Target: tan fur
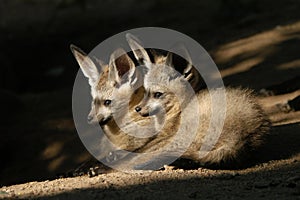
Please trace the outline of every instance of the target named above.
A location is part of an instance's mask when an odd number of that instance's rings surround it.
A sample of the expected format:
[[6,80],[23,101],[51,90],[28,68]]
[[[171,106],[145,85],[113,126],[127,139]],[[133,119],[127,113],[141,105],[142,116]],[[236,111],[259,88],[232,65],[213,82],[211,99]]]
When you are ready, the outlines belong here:
[[[138,106],[138,112],[143,116],[154,114],[160,121],[164,121],[163,127],[151,143],[156,143],[150,147],[146,151],[155,149],[160,151],[165,146],[179,134],[179,139],[176,139],[174,145],[177,149],[171,147],[169,155],[177,155],[177,150],[182,151],[181,147],[185,147],[186,141],[189,135],[194,131],[192,127],[197,126],[194,119],[199,119],[199,125],[196,129],[196,136],[192,143],[184,153],[182,157],[191,159],[206,165],[219,165],[225,163],[238,163],[251,151],[259,146],[265,134],[269,131],[270,123],[250,90],[226,88],[225,95],[223,89],[214,89],[208,92],[206,89],[202,90],[198,87],[202,80],[200,75],[195,68],[191,65],[191,61],[187,51],[184,47],[183,50],[190,64],[184,70],[184,75],[180,75],[174,68],[177,69],[173,62],[172,55],[169,53],[165,60],[160,59],[159,63],[152,63],[142,57],[143,55],[139,53],[139,59],[144,60],[144,64],[148,71],[144,79],[144,86],[146,90],[147,97]],[[138,41],[134,37],[126,36],[130,46],[138,46],[141,50],[142,48]],[[161,97],[155,99],[154,94],[158,92],[162,93]],[[194,95],[189,89],[190,84],[197,93]],[[222,127],[220,123],[223,115],[225,119]],[[209,144],[210,139],[216,139],[215,143]],[[212,98],[217,104],[212,107]],[[195,109],[195,101],[199,108]],[[217,133],[220,128],[220,136]],[[159,140],[160,137],[165,139]]]
[[[205,165],[217,165],[235,163],[239,163],[251,150],[255,149],[261,144],[263,136],[268,132],[270,123],[264,114],[251,91],[249,90],[226,88],[226,100],[219,99],[215,109],[218,111],[226,107],[226,112],[224,124],[221,134],[214,147],[202,157],[198,155],[203,144],[204,138],[208,136],[214,138],[216,133],[208,130],[211,120],[219,121],[219,114],[216,119],[211,119],[212,109],[211,95],[218,99],[223,91],[217,88],[209,92],[206,90],[199,91],[193,98],[186,92],[185,85],[190,83],[185,81],[183,76],[175,76],[176,72],[173,68],[166,66],[161,66],[149,63],[146,65],[149,70],[145,77],[144,82],[146,91],[153,93],[159,91],[165,94],[159,99],[144,99],[140,105],[142,109],[140,112],[141,114],[145,109],[149,110],[148,106],[155,105],[162,103],[161,107],[170,107],[166,110],[166,121],[165,126],[159,134],[162,136],[167,134],[169,138],[175,137],[174,126],[179,127],[178,119],[185,112],[189,114],[186,119],[180,122],[185,129],[187,136],[190,132],[190,128],[196,124],[191,124],[194,118],[199,117],[200,124],[197,129],[197,133],[194,140],[182,157],[191,159]],[[194,115],[195,112],[189,103],[185,104],[178,103],[178,101],[174,101],[174,97],[171,90],[179,92],[183,102],[189,102],[196,99],[199,101],[199,115]],[[158,148],[164,146],[171,141],[165,140],[161,140],[155,144]],[[212,130],[216,130],[220,127],[214,127],[214,123],[212,123]],[[181,105],[181,112],[177,109]],[[184,142],[185,137],[182,138]]]
[[[234,162],[235,163],[239,163],[248,157],[249,152],[255,149],[262,144],[262,140],[267,132],[268,132],[270,123],[266,118],[261,108],[256,101],[255,98],[250,90],[235,89],[231,88],[226,88],[226,103],[217,105],[217,110],[226,107],[226,116],[220,137],[212,150],[204,157],[198,160],[204,164],[218,164]],[[211,107],[210,94],[206,91],[202,91],[197,96],[200,102],[201,108],[206,108],[200,110],[200,116],[202,116],[198,132],[195,141],[186,153],[187,157],[192,157],[195,161],[199,155],[197,150],[201,147],[201,143],[203,136],[207,130],[206,124],[209,124],[209,120],[213,120],[208,117],[211,113]],[[218,89],[211,92],[214,93],[219,93]],[[212,131],[207,134],[214,134]]]

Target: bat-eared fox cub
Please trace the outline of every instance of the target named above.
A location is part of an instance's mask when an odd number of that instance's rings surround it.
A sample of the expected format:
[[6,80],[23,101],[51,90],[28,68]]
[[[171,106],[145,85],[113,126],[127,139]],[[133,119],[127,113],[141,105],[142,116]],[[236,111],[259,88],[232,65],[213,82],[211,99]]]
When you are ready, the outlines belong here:
[[[71,49],[84,75],[88,78],[91,89],[92,103],[88,121],[100,125],[110,141],[121,149],[137,153],[141,153],[165,151],[164,156],[180,156],[205,166],[232,167],[242,165],[255,149],[262,144],[263,139],[269,130],[270,123],[256,99],[251,90],[241,89],[225,88],[225,99],[217,100],[218,104],[213,105],[211,97],[221,98],[223,89],[201,89],[197,86],[202,80],[199,73],[189,62],[184,66],[180,66],[174,61],[172,53],[162,56],[145,50],[138,39],[131,34],[127,34],[126,38],[132,50],[136,62],[122,49],[118,49],[112,53],[108,65],[98,60],[91,58],[81,50],[71,44]],[[216,142],[204,154],[200,154],[200,150],[205,148],[207,138],[217,138]],[[222,119],[222,114],[218,115],[218,110],[223,110],[226,109],[223,127],[217,122]],[[194,132],[192,140],[186,145],[185,139]],[[216,137],[216,130],[220,130],[220,134]],[[212,115],[212,110],[216,110],[217,114]],[[171,148],[165,148],[172,142]],[[178,67],[182,73],[178,73]],[[189,87],[194,89],[190,92]],[[150,59],[151,55],[155,59]],[[195,101],[197,106],[195,111]],[[195,124],[195,120],[200,123]],[[177,136],[180,131],[181,135]],[[135,63],[139,63],[138,67]]]

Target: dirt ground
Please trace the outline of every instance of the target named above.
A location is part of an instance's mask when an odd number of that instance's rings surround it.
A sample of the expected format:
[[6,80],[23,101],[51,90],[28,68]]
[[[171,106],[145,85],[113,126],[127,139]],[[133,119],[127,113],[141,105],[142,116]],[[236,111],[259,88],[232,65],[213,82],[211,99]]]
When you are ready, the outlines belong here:
[[[17,112],[21,113],[13,117],[13,122],[9,120],[0,122],[1,143],[0,150],[1,161],[0,180],[0,199],[155,199],[300,199],[300,111],[283,112],[278,105],[284,103],[300,94],[300,89],[280,95],[266,97],[260,96],[259,100],[272,122],[273,126],[264,146],[255,155],[256,163],[244,169],[236,170],[215,170],[203,168],[188,170],[167,168],[161,171],[128,173],[116,172],[99,175],[90,179],[87,175],[70,178],[56,178],[57,174],[66,172],[91,158],[79,139],[72,119],[71,104],[71,89],[69,87],[36,93],[26,92],[15,97],[15,94],[5,95],[9,104],[19,105]],[[184,21],[172,20],[176,14],[168,12],[164,22],[157,17],[154,25],[174,24],[173,28],[188,33],[206,47],[219,68],[224,80],[225,85],[249,87],[257,92],[261,89],[300,76],[300,26],[299,5],[292,0],[277,4],[264,0],[261,6],[268,11],[254,14],[248,14],[242,18],[235,24],[220,25],[202,21],[202,26],[209,24],[210,28],[204,29],[198,29],[195,22],[181,27]],[[92,43],[89,36],[82,36],[83,40]],[[152,6],[145,3],[141,12],[145,12],[147,7]],[[132,20],[132,26],[138,25],[136,21]],[[69,50],[65,48],[55,54]],[[190,18],[194,15],[191,13],[185,17]],[[146,26],[150,23],[143,23],[139,25]],[[7,100],[2,96],[1,103]],[[1,110],[6,113],[7,106]],[[135,12],[134,18],[140,14]],[[218,26],[218,31],[213,27]],[[60,60],[57,56],[54,60]],[[214,11],[205,10],[209,13]],[[224,14],[221,18],[228,16]],[[111,13],[106,13],[106,17]]]

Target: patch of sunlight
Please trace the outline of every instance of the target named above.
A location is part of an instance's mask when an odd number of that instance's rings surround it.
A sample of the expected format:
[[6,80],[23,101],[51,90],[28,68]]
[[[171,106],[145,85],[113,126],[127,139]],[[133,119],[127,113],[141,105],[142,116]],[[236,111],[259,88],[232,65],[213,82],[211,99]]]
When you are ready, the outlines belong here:
[[297,37],[298,36],[293,33],[300,32],[300,22],[295,23],[284,26],[277,27],[267,31],[242,39],[220,46],[218,49],[212,52],[214,58],[217,63],[225,63],[230,61],[233,59],[246,54],[251,54],[255,53],[257,54],[262,53],[270,48],[275,46],[280,43],[286,40]]
[[300,68],[300,59],[297,60],[296,60],[286,63],[282,64],[277,67],[277,69],[283,70],[290,69]]
[[43,159],[51,159],[59,155],[60,154],[63,147],[63,142],[55,142],[47,146],[45,150],[43,151],[42,156]]
[[58,169],[59,166],[61,166],[61,164],[65,161],[67,157],[63,155],[62,155],[58,157],[53,160],[52,160],[48,166],[48,170],[51,171],[56,171],[54,170]]
[[231,67],[220,71],[222,77],[225,77],[234,74],[249,70],[250,69],[255,66],[261,63],[264,59],[261,57],[257,57],[249,59],[248,59],[244,61],[240,62],[237,64]]

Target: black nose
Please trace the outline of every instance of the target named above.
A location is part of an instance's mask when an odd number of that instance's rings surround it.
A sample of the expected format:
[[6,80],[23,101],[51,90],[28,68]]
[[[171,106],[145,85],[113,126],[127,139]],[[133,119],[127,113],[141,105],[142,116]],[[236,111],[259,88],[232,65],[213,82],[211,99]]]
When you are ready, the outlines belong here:
[[93,118],[92,116],[88,116],[87,119],[88,123],[92,123],[90,122],[94,119]]
[[136,112],[140,112],[141,111],[141,107],[138,106],[135,108]]

